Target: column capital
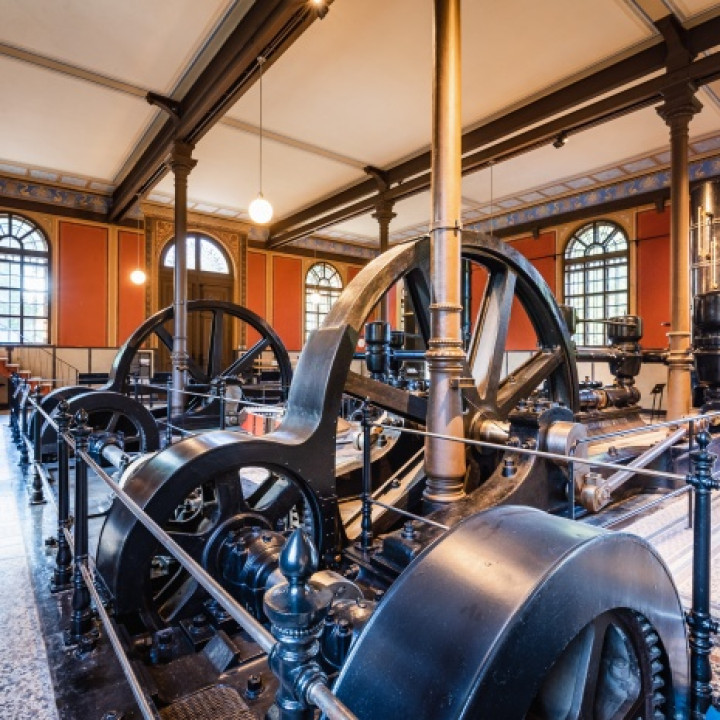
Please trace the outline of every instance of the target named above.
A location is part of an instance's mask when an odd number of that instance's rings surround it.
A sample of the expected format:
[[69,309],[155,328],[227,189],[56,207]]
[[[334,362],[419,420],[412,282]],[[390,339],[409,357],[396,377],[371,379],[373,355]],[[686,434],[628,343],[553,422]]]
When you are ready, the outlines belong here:
[[397,215],[393,210],[395,202],[393,199],[388,199],[381,194],[378,198],[375,205],[375,212],[372,213],[372,217],[382,224],[383,223],[390,223]]
[[656,109],[661,118],[665,121],[668,126],[672,127],[676,120],[686,120],[687,123],[695,114],[699,113],[703,106],[696,96],[697,88],[690,83],[685,83],[678,85],[674,85],[670,87],[663,93],[664,97],[664,103]]
[[187,176],[197,164],[197,160],[192,158],[192,153],[194,146],[184,141],[176,140],[173,145],[173,148],[166,158],[165,163],[175,175],[183,175]]

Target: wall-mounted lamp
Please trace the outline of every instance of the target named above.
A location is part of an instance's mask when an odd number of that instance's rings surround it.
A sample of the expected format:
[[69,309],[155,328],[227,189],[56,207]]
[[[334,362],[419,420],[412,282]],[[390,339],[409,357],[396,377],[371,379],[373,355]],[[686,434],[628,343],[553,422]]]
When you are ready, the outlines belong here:
[[257,224],[267,224],[272,219],[273,211],[272,206],[268,200],[264,198],[262,191],[262,182],[263,160],[262,150],[263,142],[263,97],[262,92],[263,84],[263,66],[266,60],[261,56],[257,59],[259,70],[259,103],[260,107],[259,118],[259,191],[258,195],[250,204],[248,209],[251,220]]
[[[138,233],[136,237],[137,245],[137,264],[135,269],[130,273],[130,279],[133,284],[137,285],[141,285],[145,284],[147,277],[145,272],[142,268],[140,248],[141,244],[140,229],[140,215],[138,215]],[[139,195],[138,197],[138,213],[140,211]]]
[[567,131],[561,131],[553,143],[553,146],[557,149],[564,147],[568,139]]

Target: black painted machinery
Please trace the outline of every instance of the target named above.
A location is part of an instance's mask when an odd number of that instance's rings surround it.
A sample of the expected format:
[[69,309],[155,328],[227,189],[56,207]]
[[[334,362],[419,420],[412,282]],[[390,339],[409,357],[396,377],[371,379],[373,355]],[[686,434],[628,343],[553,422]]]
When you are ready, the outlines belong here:
[[[575,500],[596,511],[611,501],[612,488],[587,476],[587,466],[571,457],[587,439],[587,429],[575,420],[582,407],[573,348],[563,316],[538,273],[520,255],[497,240],[466,235],[464,259],[482,266],[489,275],[457,389],[463,397],[467,468],[462,498],[452,503],[431,502],[425,496],[421,440],[403,445],[403,462],[384,467],[377,459],[394,437],[422,438],[428,410],[425,382],[407,380],[402,371],[403,337],[374,322],[366,333],[370,378],[350,369],[366,318],[390,286],[401,281],[416,313],[416,328],[426,343],[429,336],[429,239],[396,246],[366,267],[348,287],[302,353],[290,391],[287,412],[278,430],[259,438],[216,431],[183,440],[159,452],[138,459],[123,472],[122,487],[169,536],[258,619],[282,628],[284,616],[276,603],[284,577],[326,603],[304,617],[318,640],[317,671],[336,679],[336,694],[363,720],[403,717],[454,720],[458,718],[594,718],[600,720],[687,717],[688,661],[683,611],[668,571],[652,549],[636,537],[601,530],[575,522]],[[116,621],[124,626],[131,656],[149,666],[159,704],[169,706],[215,682],[236,689],[246,718],[264,718],[277,696],[288,698],[286,665],[269,663],[280,675],[280,687],[262,652],[121,502],[115,502],[103,526],[97,553],[97,568],[107,587]],[[362,449],[372,461],[372,504],[360,502],[350,474],[338,473],[336,431],[344,394],[362,399],[366,434]],[[601,392],[616,412],[633,403],[639,323],[627,318],[618,320],[612,333],[618,390]],[[511,374],[502,374],[510,310],[515,299],[523,306],[537,335],[538,350]],[[281,558],[289,533],[302,527],[318,550],[319,571],[313,574]],[[282,718],[313,718],[313,712],[300,703],[294,715],[286,706]],[[381,413],[383,428],[371,432],[370,421]]]

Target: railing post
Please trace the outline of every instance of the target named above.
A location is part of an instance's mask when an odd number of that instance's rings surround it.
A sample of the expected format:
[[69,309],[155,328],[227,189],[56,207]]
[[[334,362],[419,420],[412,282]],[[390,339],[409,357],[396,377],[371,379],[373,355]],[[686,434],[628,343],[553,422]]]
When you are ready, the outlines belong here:
[[172,443],[172,415],[173,403],[172,384],[172,380],[169,380],[167,384],[167,409],[166,432],[166,445],[169,447]]
[[712,436],[704,429],[696,437],[698,449],[691,453],[694,473],[688,476],[688,483],[693,486],[695,498],[694,525],[693,529],[694,537],[692,597],[692,607],[686,618],[689,629],[691,693],[691,717],[695,720],[704,718],[712,699],[710,654],[712,649],[711,634],[718,633],[718,624],[710,616],[711,547],[711,490],[720,488],[720,483],[712,477],[712,469],[717,456],[707,450]]
[[279,567],[287,582],[275,586],[266,592],[264,599],[264,610],[272,625],[272,632],[277,641],[269,656],[269,665],[279,680],[279,687],[276,694],[277,720],[313,720],[315,712],[307,697],[308,691],[318,683],[327,684],[327,678],[315,660],[319,652],[318,638],[322,630],[324,621],[332,601],[332,594],[327,590],[308,584],[309,579],[318,566],[318,552],[302,530],[298,528],[291,535],[280,555]]
[[363,452],[361,530],[361,547],[364,552],[368,552],[372,545],[373,538],[372,525],[372,475],[371,452],[371,427],[369,405],[366,400],[361,407],[361,424],[363,431]]
[[57,425],[58,497],[58,545],[55,566],[51,583],[51,592],[58,592],[70,588],[72,555],[65,531],[69,526],[69,451],[65,436],[68,431],[72,417],[69,412],[69,404],[64,397],[58,404],[55,418]]
[[227,388],[225,379],[221,378],[218,382],[219,408],[220,417],[219,420],[219,427],[222,431],[226,429],[226,392]]
[[88,413],[81,409],[75,414],[75,426],[72,431],[75,442],[75,513],[74,533],[75,549],[71,624],[67,639],[69,644],[77,644],[80,653],[92,648],[95,638],[93,618],[89,592],[83,576],[83,566],[87,567],[88,547],[88,519],[87,464],[80,454],[87,451],[91,430],[87,423]]
[[19,377],[17,373],[13,373],[10,378],[9,383],[9,402],[11,414],[11,427],[12,439],[16,446],[19,444],[20,438],[19,411],[19,404],[17,395],[19,387]]
[[33,398],[35,405],[35,413],[33,425],[33,453],[34,469],[32,489],[32,493],[30,499],[30,505],[43,504],[47,502],[44,496],[40,467],[42,462],[42,416],[40,412],[40,405],[42,398],[40,390],[38,386],[33,394]]
[[21,455],[19,464],[25,468],[29,465],[30,460],[26,440],[28,437],[28,411],[29,387],[26,380],[22,386],[21,397],[20,401],[21,405],[21,422],[20,445],[20,453]]

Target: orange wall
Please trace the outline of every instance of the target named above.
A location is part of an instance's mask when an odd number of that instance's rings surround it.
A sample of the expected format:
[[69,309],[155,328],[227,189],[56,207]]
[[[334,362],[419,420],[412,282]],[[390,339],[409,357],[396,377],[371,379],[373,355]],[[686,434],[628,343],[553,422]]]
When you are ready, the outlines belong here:
[[61,221],[59,225],[59,256],[57,301],[58,305],[58,345],[86,347],[107,345],[107,317],[108,295],[107,270],[108,258],[108,228]]
[[[512,247],[524,255],[538,271],[547,283],[553,295],[557,296],[555,290],[555,266],[556,262],[555,251],[556,233],[551,231],[540,234],[537,238],[531,236],[519,238],[509,243]],[[506,350],[535,350],[537,345],[535,332],[527,315],[518,301],[514,299],[506,344]]]
[[289,351],[299,351],[302,347],[303,289],[302,260],[297,258],[278,256],[273,256],[272,261],[273,283],[273,315],[271,324]]
[[146,285],[137,285],[131,282],[130,277],[131,272],[137,268],[139,257],[141,269],[145,269],[145,240],[142,234],[120,230],[118,236],[118,345],[122,344],[137,328],[145,318],[145,301]]
[[[267,256],[263,253],[248,251],[246,266],[247,270],[246,289],[246,307],[256,313],[263,318],[267,318],[267,310],[266,291],[267,283],[266,278]],[[260,334],[251,328],[247,328],[247,334],[246,341],[247,347],[252,347],[260,338]]]
[[665,347],[668,342],[666,334],[670,328],[664,325],[671,320],[670,286],[670,209],[660,213],[650,210],[637,213],[637,313],[643,320],[644,335],[641,344],[646,347]]

